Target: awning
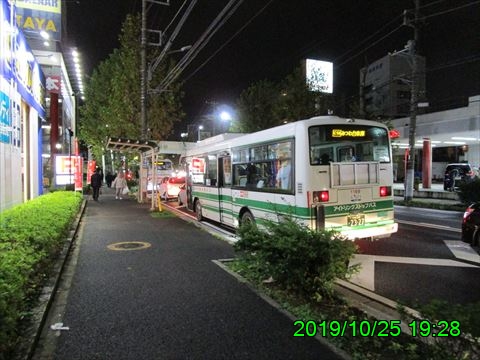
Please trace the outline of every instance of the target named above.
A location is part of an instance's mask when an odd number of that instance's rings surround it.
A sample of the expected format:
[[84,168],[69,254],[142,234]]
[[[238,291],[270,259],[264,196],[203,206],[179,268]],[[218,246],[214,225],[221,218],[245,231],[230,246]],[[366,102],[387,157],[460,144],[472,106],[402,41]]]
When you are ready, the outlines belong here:
[[145,152],[151,150],[153,150],[158,147],[157,143],[152,141],[136,140],[121,138],[114,138],[110,137],[108,141],[106,147],[110,150],[114,151],[135,152]]

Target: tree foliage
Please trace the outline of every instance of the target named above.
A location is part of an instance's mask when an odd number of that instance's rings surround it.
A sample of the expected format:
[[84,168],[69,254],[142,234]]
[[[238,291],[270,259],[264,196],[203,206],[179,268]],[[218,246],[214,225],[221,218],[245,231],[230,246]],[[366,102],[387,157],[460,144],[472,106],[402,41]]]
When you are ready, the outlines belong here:
[[262,80],[255,83],[242,92],[237,102],[238,113],[239,118],[232,131],[253,132],[290,122],[312,117],[313,116],[327,114],[333,103],[333,99],[330,95],[311,90],[311,86],[306,82],[303,72],[300,67],[279,82],[275,82],[268,80]]
[[[119,37],[120,43],[119,49],[115,49],[111,55],[96,68],[88,82],[85,93],[86,97],[85,105],[80,108],[81,114],[78,128],[80,137],[84,142],[92,147],[94,154],[100,155],[108,137],[120,137],[136,139],[141,137],[141,109],[140,92],[141,44],[140,39],[141,23],[139,15],[128,15],[124,23]],[[170,89],[154,94],[149,94],[147,98],[147,115],[148,139],[163,140],[169,136],[173,129],[174,124],[182,119],[184,115],[180,103],[182,95],[179,84],[175,84]],[[149,84],[154,89],[172,66],[172,62],[164,61],[155,71]],[[158,54],[150,49],[146,52],[152,60]]]

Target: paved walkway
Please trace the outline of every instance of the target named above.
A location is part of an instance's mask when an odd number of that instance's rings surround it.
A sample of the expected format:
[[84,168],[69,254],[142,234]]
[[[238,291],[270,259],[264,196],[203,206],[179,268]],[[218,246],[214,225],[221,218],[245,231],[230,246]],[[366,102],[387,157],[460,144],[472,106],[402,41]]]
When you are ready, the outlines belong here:
[[[152,359],[342,359],[340,355],[316,339],[293,337],[295,328],[291,319],[261,298],[249,288],[211,261],[235,256],[231,245],[176,217],[154,218],[149,212],[149,204],[139,204],[133,199],[115,200],[112,189],[105,189],[98,203],[89,200],[75,247],[33,360],[62,359],[68,360],[83,359],[93,360]],[[50,325],[62,322],[68,330],[52,331]],[[145,247],[132,249],[135,244],[118,244],[125,242],[143,242]]]

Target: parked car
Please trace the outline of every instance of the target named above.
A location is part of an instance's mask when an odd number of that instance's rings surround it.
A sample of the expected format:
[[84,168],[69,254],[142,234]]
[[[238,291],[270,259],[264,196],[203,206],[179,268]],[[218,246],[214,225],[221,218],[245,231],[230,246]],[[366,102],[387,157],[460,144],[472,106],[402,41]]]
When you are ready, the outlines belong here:
[[180,190],[178,196],[178,201],[179,205],[187,206],[187,197],[186,188],[186,184],[183,184],[180,188]]
[[445,172],[444,179],[444,190],[449,191],[453,191],[457,188],[459,183],[463,181],[469,181],[475,179],[475,173],[472,168],[470,164],[466,163],[453,163],[447,165]]
[[177,199],[180,191],[181,186],[185,184],[185,177],[165,177],[162,181],[160,185],[159,191],[160,195],[163,199],[167,201],[171,199]]
[[467,208],[463,216],[462,227],[462,241],[469,243],[474,246],[480,246],[480,203],[474,203]]

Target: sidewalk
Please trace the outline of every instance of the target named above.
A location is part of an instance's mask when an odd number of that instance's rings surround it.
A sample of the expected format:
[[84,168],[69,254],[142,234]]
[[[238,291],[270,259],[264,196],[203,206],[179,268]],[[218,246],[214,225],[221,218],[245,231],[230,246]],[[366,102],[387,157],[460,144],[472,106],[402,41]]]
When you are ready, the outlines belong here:
[[[213,261],[235,256],[231,245],[174,216],[154,217],[149,211],[150,204],[139,204],[133,199],[115,200],[112,189],[105,189],[98,202],[88,201],[78,238],[47,320],[33,359],[37,360],[54,359],[62,360],[89,359],[136,359],[333,359],[345,358],[324,343],[310,337],[292,337],[295,330],[293,320],[264,300],[248,287],[216,265]],[[61,322],[68,330],[51,330],[50,325]]]
[[[413,192],[413,200],[420,202],[443,204],[452,205],[456,205],[461,203],[456,192],[451,192],[443,190],[443,183],[433,183],[429,189],[423,188],[422,184],[419,185],[419,189]],[[395,201],[400,201],[404,199],[404,183],[394,183],[393,188]]]

